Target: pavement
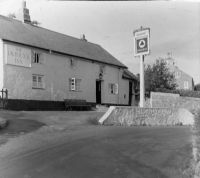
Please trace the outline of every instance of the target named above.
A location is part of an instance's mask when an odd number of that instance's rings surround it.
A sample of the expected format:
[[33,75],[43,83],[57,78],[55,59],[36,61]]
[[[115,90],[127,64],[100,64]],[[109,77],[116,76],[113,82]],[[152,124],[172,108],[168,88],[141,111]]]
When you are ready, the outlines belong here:
[[[191,131],[190,127],[132,127],[104,126],[96,125],[90,120],[100,118],[104,113],[90,112],[27,112],[23,113],[10,113],[14,116],[23,116],[22,119],[35,119],[42,121],[47,124],[36,131],[16,137],[11,139],[5,144],[0,147],[0,178],[91,178],[180,178],[190,178],[190,165],[192,158],[192,144]],[[8,115],[5,113],[0,113],[0,115]]]

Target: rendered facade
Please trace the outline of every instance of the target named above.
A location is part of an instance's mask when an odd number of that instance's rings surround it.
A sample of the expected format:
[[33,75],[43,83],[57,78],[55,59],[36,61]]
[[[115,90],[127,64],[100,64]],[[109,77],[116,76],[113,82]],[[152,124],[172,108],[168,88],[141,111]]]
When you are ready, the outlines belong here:
[[[64,99],[84,99],[89,103],[98,104],[121,105],[133,105],[135,101],[134,88],[138,81],[134,75],[127,71],[127,67],[120,62],[99,45],[88,42],[85,38],[79,39],[55,32],[39,27],[31,25],[28,20],[22,21],[0,16],[0,44],[0,89],[5,88],[8,90],[8,104],[13,109],[14,105],[20,105],[21,101],[26,104],[32,102],[34,103],[34,107],[30,105],[32,109],[40,109],[40,103],[49,102],[58,102],[63,103]],[[25,4],[23,8],[27,8]],[[63,104],[59,104],[59,106],[63,106]],[[31,16],[25,16],[29,18]],[[26,109],[31,109],[27,107]]]

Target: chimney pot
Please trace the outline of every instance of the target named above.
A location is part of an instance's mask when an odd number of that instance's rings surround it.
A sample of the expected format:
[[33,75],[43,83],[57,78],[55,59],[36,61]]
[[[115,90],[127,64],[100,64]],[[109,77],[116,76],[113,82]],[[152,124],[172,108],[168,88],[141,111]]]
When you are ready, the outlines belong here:
[[22,8],[26,8],[26,1],[22,1]]
[[81,37],[81,41],[82,40],[87,42],[87,40],[85,36],[85,35],[84,33]]
[[18,10],[20,11],[16,14],[16,18],[20,20],[25,23],[31,23],[31,18],[30,17],[29,10],[30,9],[26,8],[26,1],[24,0],[22,2],[22,7]]

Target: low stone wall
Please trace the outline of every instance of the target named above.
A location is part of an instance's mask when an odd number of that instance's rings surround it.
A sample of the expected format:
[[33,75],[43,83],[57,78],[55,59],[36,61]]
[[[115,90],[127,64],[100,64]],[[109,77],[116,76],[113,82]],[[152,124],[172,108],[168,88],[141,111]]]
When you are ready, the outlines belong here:
[[144,126],[148,126],[169,125],[192,125],[194,121],[193,116],[190,112],[184,109],[172,108],[148,108],[128,107],[114,107],[116,108],[112,108],[112,112],[110,112],[109,116],[107,113],[107,118],[103,116],[104,120],[100,119],[101,120],[101,124],[108,125],[117,125],[136,126],[142,125]]
[[177,107],[182,108],[188,109],[190,111],[195,114],[200,110],[200,98],[185,97],[181,97],[180,96],[179,101],[177,105]]
[[155,108],[176,107],[176,106],[179,101],[180,95],[178,94],[165,93],[155,92],[151,92],[150,101],[150,106],[154,108],[155,106]]
[[180,95],[178,94],[163,93],[155,92],[151,92],[151,96],[150,100],[147,100],[146,102],[148,106],[154,108],[161,108],[165,107],[172,108],[184,108],[194,113],[200,109],[200,98],[188,97],[180,97]]

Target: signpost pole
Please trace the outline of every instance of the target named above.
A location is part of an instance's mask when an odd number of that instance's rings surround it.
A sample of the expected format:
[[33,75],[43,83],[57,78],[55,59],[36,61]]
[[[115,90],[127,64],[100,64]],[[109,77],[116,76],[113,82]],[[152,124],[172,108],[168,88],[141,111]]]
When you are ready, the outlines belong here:
[[145,91],[144,84],[144,55],[140,55],[140,107],[144,107],[144,95]]
[[149,46],[150,36],[150,28],[143,28],[141,25],[141,28],[133,32],[134,36],[134,56],[140,56],[140,107],[144,107],[145,99],[145,92],[144,75],[144,56],[149,54],[150,52]]

